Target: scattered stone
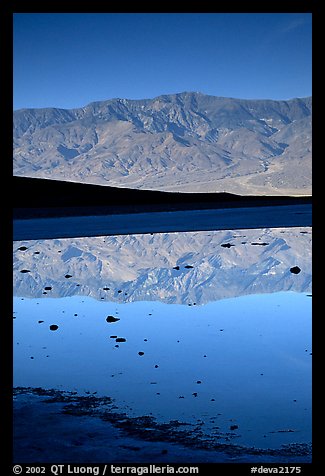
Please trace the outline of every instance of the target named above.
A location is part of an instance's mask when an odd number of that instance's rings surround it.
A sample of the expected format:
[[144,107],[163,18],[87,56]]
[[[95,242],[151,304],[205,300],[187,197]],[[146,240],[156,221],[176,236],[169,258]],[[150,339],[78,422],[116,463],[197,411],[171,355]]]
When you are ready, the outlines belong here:
[[67,278],[67,279],[72,277],[72,275],[68,274],[67,275],[66,273],[65,278]]
[[46,295],[47,295],[47,292],[45,291],[41,294]]
[[75,312],[74,316],[78,316],[77,312],[76,314]]
[[116,337],[116,342],[126,342],[126,339],[121,337],[117,338]]
[[265,246],[269,245],[269,243],[263,242],[252,242],[251,245],[254,245]]
[[225,243],[220,245],[225,248],[229,248],[236,245],[229,243]]
[[119,347],[118,343],[117,345],[115,345],[116,348],[120,348]]
[[197,398],[198,394],[197,392],[193,392],[192,394],[195,398],[196,396]]
[[122,293],[122,290],[118,290],[118,293]]
[[111,289],[108,287],[105,287],[102,289],[106,291]]
[[160,367],[156,364],[155,367],[156,368]]
[[115,339],[119,336],[115,335],[111,335],[110,338],[113,338]]
[[179,399],[184,399],[186,397],[182,396],[179,396]]
[[238,429],[238,425],[231,425],[230,428],[230,430],[234,430]]
[[203,382],[199,380],[195,383],[200,384]]
[[178,270],[181,268],[179,266],[175,266],[174,268],[173,266],[173,269]]
[[301,270],[298,266],[295,266],[290,268],[290,272],[294,274],[299,274]]
[[40,254],[40,252],[39,251],[35,251],[34,254]]
[[211,398],[211,401],[215,401],[215,399],[213,398]]
[[44,322],[44,320],[39,320],[38,322],[39,324]]
[[33,355],[32,357],[31,355],[30,359],[34,359]]
[[58,328],[58,326],[56,325],[50,325],[50,330],[52,331],[56,331]]
[[107,315],[106,321],[109,323],[113,323],[120,320],[120,319],[110,315],[108,317]]
[[187,269],[191,269],[194,267],[191,265],[185,265],[184,267]]
[[47,286],[43,288],[47,291],[48,290],[52,290],[52,287],[51,286]]
[[20,251],[26,251],[28,248],[26,246],[22,246],[17,249]]
[[19,271],[22,273],[29,273],[30,271],[31,270],[24,269]]
[[140,351],[138,353],[139,356],[143,356],[144,354],[144,352]]

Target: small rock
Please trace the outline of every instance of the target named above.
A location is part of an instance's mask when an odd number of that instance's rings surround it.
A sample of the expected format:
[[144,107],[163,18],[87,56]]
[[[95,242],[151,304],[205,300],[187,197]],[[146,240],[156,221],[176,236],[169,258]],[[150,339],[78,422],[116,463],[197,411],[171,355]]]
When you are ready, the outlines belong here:
[[183,266],[187,269],[191,269],[194,267],[190,265],[188,265]]
[[295,266],[290,268],[290,272],[294,274],[299,274],[301,270],[298,266]]
[[126,339],[121,337],[120,338],[116,338],[116,342],[126,342]]
[[224,243],[226,244],[221,244],[221,246],[225,248],[229,248],[236,245],[229,243]]
[[175,266],[174,268],[173,266],[173,269],[178,270],[181,268],[179,266]]
[[230,430],[234,430],[238,429],[238,425],[231,425],[230,428]]
[[38,322],[39,324],[44,322],[44,320],[39,320]]
[[56,331],[58,328],[58,326],[56,325],[50,325],[50,330],[52,331]]
[[45,285],[44,290],[49,291],[47,290],[52,290],[52,287],[50,286],[46,286]]
[[30,271],[31,270],[24,269],[19,272],[24,273],[29,273]]
[[144,352],[140,351],[138,353],[139,356],[143,356],[144,354]]
[[26,246],[22,246],[17,249],[21,251],[26,251],[28,248]]
[[67,278],[67,279],[72,277],[72,275],[68,274],[67,275],[66,273],[65,278]]
[[200,384],[203,382],[199,380],[195,383]]
[[109,323],[113,323],[119,321],[120,319],[110,315],[108,317],[107,315],[106,321]]

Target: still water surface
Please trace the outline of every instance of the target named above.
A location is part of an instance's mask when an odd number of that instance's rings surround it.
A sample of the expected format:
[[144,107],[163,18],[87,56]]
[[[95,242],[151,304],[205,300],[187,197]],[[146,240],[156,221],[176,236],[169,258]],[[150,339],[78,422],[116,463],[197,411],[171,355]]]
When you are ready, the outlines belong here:
[[[93,393],[114,398],[118,411],[126,411],[129,416],[151,415],[163,423],[172,420],[201,425],[202,432],[208,436],[217,435],[219,441],[263,448],[279,448],[283,443],[311,443],[311,297],[307,293],[285,291],[269,294],[254,294],[219,300],[200,305],[168,304],[156,301],[143,301],[123,303],[104,301],[84,296],[34,298],[14,297],[14,385],[18,386],[75,391],[82,395]],[[120,320],[107,322],[108,315]]]

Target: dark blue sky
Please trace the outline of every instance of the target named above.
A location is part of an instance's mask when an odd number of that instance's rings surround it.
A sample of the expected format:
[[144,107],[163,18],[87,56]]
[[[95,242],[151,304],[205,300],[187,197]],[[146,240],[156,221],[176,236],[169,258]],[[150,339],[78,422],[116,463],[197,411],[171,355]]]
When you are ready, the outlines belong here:
[[264,99],[286,99],[311,96],[311,13],[226,13],[103,13],[99,14],[71,13],[19,13],[14,15],[14,109],[29,107],[55,107],[70,108],[83,106],[93,101],[118,97],[131,99],[150,98],[163,94],[187,91],[196,91],[217,96]]

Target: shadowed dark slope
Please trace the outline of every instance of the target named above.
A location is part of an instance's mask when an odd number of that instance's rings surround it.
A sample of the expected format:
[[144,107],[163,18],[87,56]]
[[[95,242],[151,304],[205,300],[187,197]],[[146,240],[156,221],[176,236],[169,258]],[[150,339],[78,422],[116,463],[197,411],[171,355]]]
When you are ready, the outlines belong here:
[[311,197],[252,196],[248,197],[225,193],[175,193],[112,187],[44,179],[21,177],[14,176],[13,181],[13,196],[14,218],[24,218],[42,216],[55,216],[124,213],[134,213],[139,212],[217,208],[299,204],[310,203]]

